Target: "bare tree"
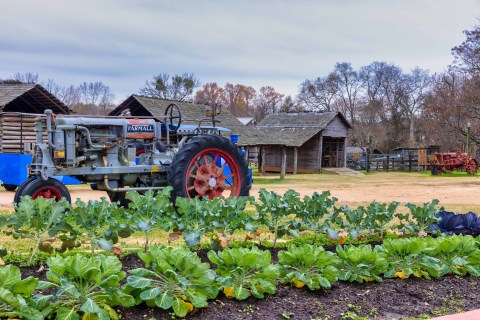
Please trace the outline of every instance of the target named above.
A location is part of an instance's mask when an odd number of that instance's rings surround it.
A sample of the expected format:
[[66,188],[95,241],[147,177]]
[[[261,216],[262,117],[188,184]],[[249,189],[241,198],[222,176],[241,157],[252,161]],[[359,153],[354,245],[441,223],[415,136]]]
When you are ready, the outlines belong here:
[[36,73],[30,72],[22,73],[16,72],[18,73],[15,73],[12,79],[15,80],[19,81],[23,83],[37,83],[38,81],[38,74]]
[[300,92],[297,97],[298,102],[303,105],[307,109],[313,111],[331,111],[333,102],[335,97],[338,90],[338,80],[335,74],[332,73],[325,77],[319,77],[313,80],[305,80],[300,86]]
[[153,77],[153,79],[149,81],[147,79],[145,86],[140,89],[139,93],[146,96],[181,101],[191,99],[194,90],[200,86],[199,80],[191,73],[176,74],[172,76],[166,73],[162,73]]
[[336,63],[333,74],[337,80],[337,88],[336,95],[338,99],[337,104],[339,108],[348,118],[351,124],[355,123],[357,113],[361,96],[361,92],[363,88],[364,81],[352,67],[350,63],[342,62],[344,63]]

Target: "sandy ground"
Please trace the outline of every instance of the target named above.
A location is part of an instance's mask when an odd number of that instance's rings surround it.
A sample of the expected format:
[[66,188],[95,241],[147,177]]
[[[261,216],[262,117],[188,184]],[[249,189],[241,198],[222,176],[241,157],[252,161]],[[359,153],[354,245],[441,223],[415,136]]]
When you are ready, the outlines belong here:
[[[311,195],[314,191],[319,192],[329,189],[332,195],[338,198],[339,203],[354,206],[362,204],[367,204],[374,200],[382,202],[398,201],[402,203],[412,202],[417,203],[428,202],[435,198],[440,200],[440,204],[448,210],[463,212],[471,211],[480,212],[480,176],[447,177],[443,176],[434,176],[418,173],[377,173],[362,176],[314,175],[290,175],[282,182],[275,176],[256,177],[250,194],[255,196],[260,188],[282,193],[290,188],[296,190],[302,195]],[[106,193],[102,191],[93,191],[86,185],[80,186],[69,186],[72,201],[79,197],[84,201],[106,197]],[[13,211],[13,200],[14,192],[9,192],[0,187],[0,211]]]

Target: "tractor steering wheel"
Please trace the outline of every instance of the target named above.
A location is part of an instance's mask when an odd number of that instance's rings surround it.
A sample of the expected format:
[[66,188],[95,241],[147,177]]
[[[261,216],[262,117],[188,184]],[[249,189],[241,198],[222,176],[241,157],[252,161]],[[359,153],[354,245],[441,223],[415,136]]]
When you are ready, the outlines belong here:
[[[168,132],[174,133],[177,131],[182,121],[182,118],[181,113],[179,108],[176,104],[172,103],[166,108],[165,113],[165,119],[169,118],[168,119],[168,123],[165,124],[167,128],[166,129],[170,131]],[[171,126],[175,127],[172,130]],[[178,120],[174,122],[175,119],[179,119]]]

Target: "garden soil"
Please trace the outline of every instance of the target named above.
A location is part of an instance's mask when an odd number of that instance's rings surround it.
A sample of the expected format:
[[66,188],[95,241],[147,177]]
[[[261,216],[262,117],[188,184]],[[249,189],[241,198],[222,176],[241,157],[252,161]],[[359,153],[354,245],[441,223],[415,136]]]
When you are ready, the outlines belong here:
[[[338,282],[329,290],[310,291],[306,288],[299,289],[280,284],[275,295],[269,296],[263,300],[249,299],[242,301],[226,299],[221,292],[218,299],[210,302],[208,308],[197,310],[186,319],[308,319],[361,319],[358,315],[370,319],[412,319],[438,316],[476,309],[480,309],[480,278],[447,276],[429,281],[421,279],[386,279],[381,283],[354,284]],[[311,175],[287,176],[286,181],[278,182],[278,176],[260,177],[252,189],[251,195],[256,195],[261,187],[281,193],[291,188],[303,195],[330,190],[332,195],[338,198],[339,203],[353,205],[367,204],[372,201],[388,202],[392,201],[422,203],[437,198],[447,210],[463,212],[471,211],[480,212],[480,180],[478,176],[466,177],[433,177],[423,174],[415,174],[386,173],[354,177]],[[172,319],[172,313],[155,308],[150,308],[143,305],[132,308],[118,310],[124,319],[131,320]],[[69,187],[73,199],[80,198],[85,201],[106,196],[104,192],[94,191],[84,186]],[[0,190],[0,211],[11,211],[14,193]],[[125,271],[143,265],[136,255],[132,254],[123,258]],[[32,268],[31,275],[40,276]],[[28,270],[23,270],[24,277],[28,275]]]

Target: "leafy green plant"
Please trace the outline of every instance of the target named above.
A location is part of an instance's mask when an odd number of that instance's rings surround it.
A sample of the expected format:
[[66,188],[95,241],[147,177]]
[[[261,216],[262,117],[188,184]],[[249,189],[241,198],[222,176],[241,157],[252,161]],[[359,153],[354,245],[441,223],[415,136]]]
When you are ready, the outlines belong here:
[[118,313],[111,307],[119,305],[127,307],[135,305],[133,297],[124,293],[119,289],[121,280],[127,275],[122,270],[122,264],[116,257],[100,255],[92,257],[76,254],[76,255],[63,257],[59,256],[50,257],[47,261],[49,268],[46,276],[49,281],[40,281],[39,289],[53,288],[56,292],[52,295],[37,297],[37,308],[46,316],[56,315],[56,319],[78,319],[82,314],[82,319],[119,319]]
[[25,238],[33,239],[35,244],[29,259],[29,264],[32,264],[34,258],[38,250],[50,253],[53,253],[54,249],[52,243],[57,237],[62,243],[61,247],[56,250],[62,252],[70,248],[79,246],[80,244],[76,239],[77,235],[71,226],[66,221],[65,212],[69,207],[68,202],[62,198],[59,202],[54,199],[47,199],[40,197],[33,200],[30,196],[24,196],[16,207],[16,212],[11,215],[3,224],[12,230],[4,231],[7,235],[11,235],[14,239]]
[[149,242],[149,236],[152,231],[158,228],[167,231],[169,228],[169,217],[175,211],[169,197],[173,187],[167,187],[155,195],[153,190],[149,190],[143,195],[134,190],[128,191],[126,194],[126,199],[130,200],[128,206],[129,220],[133,222],[133,227],[144,234],[145,239],[144,248],[144,252],[146,252]]
[[371,234],[377,234],[380,238],[384,238],[387,230],[393,228],[388,226],[392,221],[394,219],[396,210],[399,205],[399,202],[383,203],[372,201],[366,209],[365,226],[369,230]]
[[475,276],[480,276],[480,250],[476,245],[475,239],[469,235],[465,236],[461,235],[455,235],[436,238],[427,238],[426,240],[427,244],[433,248],[431,256],[439,260],[438,272],[438,276],[442,276],[446,274],[451,274],[462,275],[469,274]]
[[398,227],[404,232],[416,235],[425,236],[429,231],[428,227],[440,221],[441,218],[438,215],[439,212],[443,210],[443,207],[437,207],[439,200],[435,199],[430,202],[426,202],[421,207],[411,203],[407,203],[405,206],[410,210],[410,213],[404,214],[399,213],[397,216],[401,221]]
[[213,247],[220,247],[224,248],[229,244],[229,239],[237,230],[242,229],[248,232],[253,232],[257,230],[256,220],[258,220],[258,217],[244,210],[249,200],[249,197],[231,197],[225,198],[221,197],[213,200],[219,201],[220,207],[218,217],[211,223],[215,226],[214,237],[212,243]]
[[339,272],[334,265],[338,263],[338,258],[333,252],[327,252],[321,247],[306,244],[301,246],[289,245],[288,250],[279,252],[278,259],[281,266],[282,283],[290,283],[301,289],[305,284],[311,291],[322,288],[331,288],[331,284],[337,281]]
[[434,250],[433,243],[425,241],[425,239],[416,237],[414,238],[392,239],[385,239],[382,245],[377,248],[384,253],[388,262],[388,270],[383,274],[387,278],[393,278],[397,277],[403,279],[409,278],[410,276],[419,277],[423,277],[429,280],[431,275],[435,277],[438,276],[438,271],[439,263],[438,259],[433,258],[428,254]]
[[136,299],[137,304],[144,300],[148,306],[157,306],[165,310],[173,308],[175,315],[182,317],[194,308],[202,308],[207,306],[207,299],[212,299],[217,296],[219,289],[215,282],[216,273],[206,263],[202,263],[198,256],[187,249],[180,247],[161,247],[155,246],[150,248],[148,253],[140,253],[139,256],[146,263],[146,268],[140,268],[129,271],[130,275],[127,278],[127,284],[124,291],[133,295]]
[[326,231],[328,237],[332,239],[337,239],[338,235],[334,228],[332,227],[331,222],[335,220],[335,217],[333,209],[334,205],[337,200],[335,197],[330,197],[330,191],[325,191],[320,194],[316,192],[314,192],[311,197],[307,196],[304,196],[303,201],[298,203],[297,217],[301,219],[303,225],[307,226],[307,230],[313,231],[314,235],[314,242],[319,234]]
[[103,196],[100,202],[91,200],[86,203],[79,199],[76,200],[75,206],[67,215],[67,220],[76,230],[89,240],[92,257],[96,249],[101,248],[102,250],[111,251],[114,244],[118,242],[118,235],[125,237],[131,235],[131,229],[124,224],[122,224],[118,209],[117,204],[108,202]]
[[0,318],[5,319],[12,319],[19,318],[35,320],[43,320],[44,318],[40,311],[35,308],[35,304],[31,298],[38,284],[38,279],[30,276],[24,279],[21,279],[21,273],[19,268],[11,265],[0,266]]
[[351,282],[360,282],[358,283],[373,281],[381,282],[382,280],[380,276],[387,270],[388,264],[383,253],[377,250],[372,250],[371,245],[349,246],[340,247],[342,246],[337,246],[337,253],[340,261],[337,267],[339,270],[339,274],[338,279]]
[[362,206],[357,207],[356,209],[352,209],[346,205],[339,208],[335,207],[335,211],[334,218],[336,223],[353,238],[357,238],[362,232],[365,227],[365,221],[367,216],[365,208]]
[[276,290],[276,284],[275,279],[279,278],[280,272],[279,266],[271,263],[271,252],[259,250],[256,246],[250,249],[244,248],[227,248],[220,252],[208,251],[208,259],[217,266],[217,272],[221,275],[217,279],[218,283],[222,286],[225,294],[228,298],[234,298],[238,300],[243,300],[252,295],[257,298],[264,298],[265,293],[274,294]]
[[260,202],[253,202],[259,215],[259,222],[265,225],[274,236],[273,245],[274,249],[278,238],[288,234],[295,237],[298,236],[298,229],[300,227],[293,217],[297,211],[297,205],[299,202],[299,193],[290,189],[282,196],[272,191],[268,192],[263,188],[259,190],[259,195],[258,197]]

